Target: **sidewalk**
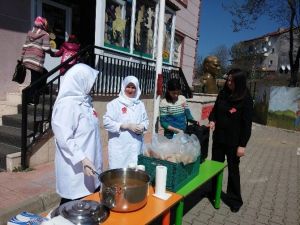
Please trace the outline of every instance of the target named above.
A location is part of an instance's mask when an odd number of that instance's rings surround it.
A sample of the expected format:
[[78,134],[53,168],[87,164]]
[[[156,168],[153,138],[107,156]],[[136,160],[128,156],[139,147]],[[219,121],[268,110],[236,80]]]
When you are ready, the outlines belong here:
[[[247,148],[246,156],[241,159],[241,172],[242,192],[244,201],[244,205],[238,213],[232,213],[226,205],[222,202],[219,210],[215,209],[205,197],[184,216],[184,225],[235,225],[239,224],[244,225],[280,225],[300,225],[300,149],[297,156],[297,148],[300,148],[300,133],[254,124],[252,136]],[[35,168],[33,171],[12,173],[0,172],[0,225],[5,225],[8,218],[24,210],[35,213],[43,212],[52,208],[59,202],[59,198],[55,192],[55,185],[54,166],[52,162]],[[226,191],[227,175],[227,169],[224,174],[223,185],[223,190]]]

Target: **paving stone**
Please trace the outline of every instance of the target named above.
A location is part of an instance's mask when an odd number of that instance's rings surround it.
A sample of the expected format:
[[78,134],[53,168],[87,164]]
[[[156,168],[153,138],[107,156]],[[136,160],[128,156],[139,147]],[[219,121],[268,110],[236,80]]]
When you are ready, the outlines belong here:
[[299,220],[297,221],[290,221],[286,220],[288,221],[284,220],[284,225],[299,225]]
[[253,219],[247,219],[249,218],[242,217],[240,221],[240,224],[245,225],[255,225],[255,219],[251,218]]
[[233,213],[226,218],[225,221],[226,222],[231,222],[236,224],[240,224],[241,219],[241,215],[239,211],[238,213],[234,213],[233,215]]
[[299,213],[299,208],[298,210],[296,209],[291,209],[291,208],[287,210],[284,216],[287,218],[294,218],[298,220],[300,218]]
[[270,210],[274,210],[274,204],[271,202],[263,202],[261,206],[261,208],[269,209]]
[[269,217],[271,216],[272,212],[272,210],[267,209],[263,208],[262,207],[259,211],[258,215],[263,215]]
[[284,223],[282,216],[271,216],[271,218],[269,220],[271,224],[275,223],[273,224],[278,224],[283,225]]
[[272,215],[276,215],[279,216],[284,217],[285,213],[285,210],[278,209],[274,209],[272,213]]
[[230,213],[230,209],[228,207],[224,207],[220,206],[222,207],[216,211],[215,215],[228,215]]
[[241,217],[241,225],[242,223],[243,225],[242,220],[245,221],[252,221],[253,224],[254,222],[255,221],[257,216],[255,215],[242,214]]
[[257,223],[268,224],[269,218],[268,216],[261,215],[259,214],[256,219],[256,221]]
[[[190,210],[183,218],[183,225],[290,225],[300,225],[300,215],[299,211],[300,207],[300,156],[296,156],[296,151],[300,144],[300,132],[288,132],[281,129],[254,124],[253,128],[252,136],[247,146],[246,156],[241,159],[240,169],[241,179],[241,187],[244,204],[238,213],[232,213],[229,208],[222,201],[220,210],[216,210],[206,198],[203,199]],[[31,186],[44,186],[55,194],[55,186],[54,169],[52,165],[50,173],[46,171],[42,171],[42,167],[33,172],[25,173],[0,173],[0,187],[1,185],[0,197],[4,202],[18,198],[20,202],[23,195],[21,192],[23,187],[16,185],[17,189],[12,195],[10,188],[8,192],[5,189],[7,185],[17,181],[22,181],[22,185],[36,177]],[[42,200],[39,196],[32,207],[33,209],[46,207],[51,204],[57,201],[52,197],[48,197]],[[6,205],[0,204],[0,225],[7,225],[3,221],[2,216],[4,211],[6,212],[5,216],[12,215],[2,208]],[[226,190],[228,171],[229,170],[225,169],[223,179],[223,190]],[[31,190],[26,190],[27,193],[36,194]],[[17,207],[18,210],[26,210],[26,208]]]
[[211,219],[214,217],[205,213],[199,213],[201,214],[193,219],[194,220],[198,220],[196,221],[204,222],[208,223],[210,220]]
[[248,216],[254,218],[256,218],[258,210],[256,209],[254,209],[250,207],[245,207],[245,209],[242,214],[242,215],[247,217]]
[[227,221],[223,224],[226,225],[236,225],[238,224],[231,222]]
[[201,225],[199,224],[205,224],[205,225],[209,224],[209,219],[205,220],[203,219],[205,218],[197,217],[199,218],[195,218],[192,222],[193,225],[199,225],[197,224]]
[[215,216],[209,220],[217,223],[224,223],[224,222],[227,217],[228,216],[222,215],[215,214]]
[[206,214],[207,214],[211,216],[215,216],[214,215],[216,211],[212,206],[210,207],[206,207],[206,209],[202,212]]

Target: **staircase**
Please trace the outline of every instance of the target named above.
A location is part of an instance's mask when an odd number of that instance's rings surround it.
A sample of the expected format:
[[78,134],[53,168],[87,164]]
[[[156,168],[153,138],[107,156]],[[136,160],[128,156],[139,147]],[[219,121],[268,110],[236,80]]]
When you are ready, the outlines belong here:
[[[0,170],[13,170],[15,166],[17,169],[20,165],[21,159],[20,160],[21,152],[21,136],[22,118],[22,114],[21,93],[7,93],[7,101],[0,101],[1,116],[0,135]],[[28,116],[27,133],[29,134],[34,132],[34,129],[41,129],[43,128],[34,126],[42,126],[42,124],[34,125],[34,106],[29,104],[28,109]],[[43,109],[42,105],[38,104],[36,107],[36,120],[38,121],[42,111],[49,112],[49,105],[45,104]],[[27,138],[27,142],[29,145],[33,138]],[[47,100],[49,99],[46,94],[45,101],[48,102]]]

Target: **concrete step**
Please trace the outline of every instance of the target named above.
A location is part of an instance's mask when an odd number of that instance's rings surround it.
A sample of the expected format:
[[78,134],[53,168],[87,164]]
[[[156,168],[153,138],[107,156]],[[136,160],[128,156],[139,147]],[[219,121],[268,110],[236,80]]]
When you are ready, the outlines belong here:
[[13,104],[12,104],[8,101],[0,101],[0,125],[2,125],[2,117],[3,115],[7,115],[16,114],[17,112],[17,105]]
[[22,151],[21,150],[21,148],[14,146],[3,143],[0,143],[0,168],[6,170],[7,168],[7,159],[6,161],[7,155],[8,155]]
[[0,115],[10,114],[14,114],[17,113],[17,105],[8,101],[0,101]]
[[57,96],[54,94],[51,96],[48,94],[44,94],[46,95],[40,95],[39,101],[40,105],[43,101],[43,97],[44,99],[45,104],[49,104],[51,100],[52,104],[54,104],[55,101]]
[[[6,126],[0,126],[0,143],[2,143],[21,148],[21,129],[16,127]],[[33,132],[29,130],[27,132],[28,136],[33,135]],[[30,143],[30,139],[28,137],[27,144],[29,144]]]
[[[9,126],[19,128],[21,129],[22,125],[22,115],[20,114],[15,114],[13,115],[4,115],[2,118],[2,122],[4,126]],[[34,116],[32,115],[28,115],[28,118],[27,129],[33,131],[34,129]],[[36,120],[37,122],[42,120],[42,117],[37,115],[36,118]],[[35,125],[38,126],[38,124]],[[44,120],[46,119],[45,117]]]
[[7,93],[6,96],[6,100],[12,104],[18,105],[16,104],[21,104],[22,98],[22,93],[20,92],[16,92],[12,93]]
[[10,145],[21,148],[21,129],[19,128],[7,126],[0,126],[0,142],[6,144]]
[[[44,116],[49,114],[50,108],[49,104],[45,104],[44,107],[42,104],[38,104],[36,107],[36,115],[40,115],[44,114]],[[28,105],[27,107],[27,111],[29,115],[33,115],[35,110],[35,106],[33,105]],[[22,113],[22,106],[20,103],[17,107],[17,113],[20,114]]]

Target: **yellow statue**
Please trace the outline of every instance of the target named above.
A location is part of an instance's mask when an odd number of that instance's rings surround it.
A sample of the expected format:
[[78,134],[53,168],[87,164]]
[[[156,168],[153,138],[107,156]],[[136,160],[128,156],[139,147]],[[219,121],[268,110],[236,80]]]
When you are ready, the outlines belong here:
[[119,5],[117,8],[116,6],[115,13],[116,18],[113,22],[113,26],[112,24],[113,30],[113,35],[115,39],[119,39],[117,38],[120,37],[122,39],[124,31],[125,31],[126,20],[122,19],[121,14],[121,9]]
[[149,7],[147,11],[147,15],[148,15],[147,19],[147,23],[145,25],[148,30],[147,33],[147,51],[152,51],[153,45],[152,47],[153,39],[152,22],[152,18],[154,14],[154,13],[150,7]]
[[140,35],[141,29],[141,24],[143,21],[144,14],[145,8],[145,7],[143,4],[138,12],[137,21],[136,19],[135,35],[135,44],[139,46],[140,45],[141,45]]
[[217,57],[215,56],[208,56],[204,59],[203,66],[203,72],[204,72],[201,78],[201,82],[204,86],[204,89],[206,93],[211,94],[217,94],[218,92],[218,90],[216,82],[216,77],[220,72],[220,63]]

